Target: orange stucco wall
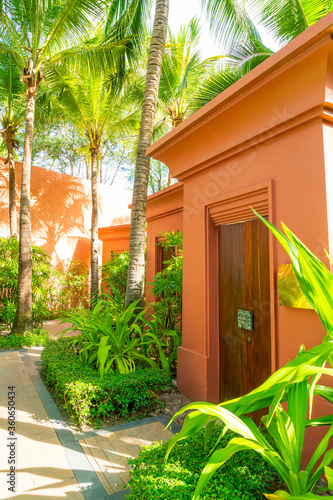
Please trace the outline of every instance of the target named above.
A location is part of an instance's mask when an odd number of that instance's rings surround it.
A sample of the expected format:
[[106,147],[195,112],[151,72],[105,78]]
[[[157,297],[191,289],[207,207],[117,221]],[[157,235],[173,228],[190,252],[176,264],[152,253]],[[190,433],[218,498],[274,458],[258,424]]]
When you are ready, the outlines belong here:
[[[63,259],[80,260],[90,266],[91,194],[90,182],[79,178],[33,166],[31,172],[31,214],[33,243],[45,249],[51,257],[53,265]],[[104,225],[110,224],[113,220],[116,223],[129,214],[128,205],[131,194],[127,192],[121,193],[117,192],[115,188],[98,184],[99,224]],[[1,158],[0,161],[0,236],[9,236],[8,196],[8,167]],[[22,165],[19,161],[15,164],[17,212],[19,218],[19,199]]]
[[157,272],[161,271],[160,264],[160,254],[156,246],[159,238],[162,232],[167,232],[176,231],[182,232],[183,228],[183,187],[182,183],[177,183],[148,197],[146,219],[147,217],[147,241],[146,264],[146,303],[154,302],[155,298],[151,293],[152,286],[149,284]]
[[120,225],[112,226],[101,228],[99,228],[98,234],[99,240],[103,242],[102,259],[103,264],[110,256],[111,252],[120,253],[129,250],[130,224],[124,224]]
[[[217,226],[225,221],[240,221],[251,217],[247,205],[257,203],[257,209],[277,226],[282,221],[317,255],[328,265],[323,248],[327,248],[333,255],[333,118],[333,13],[331,13],[286,46],[148,149],[148,154],[163,162],[170,168],[171,175],[184,183],[184,205],[183,222],[184,244],[183,320],[182,345],[179,350],[177,379],[179,389],[192,399],[218,402],[219,386],[219,346],[217,236]],[[301,344],[308,348],[320,343],[325,333],[323,326],[314,311],[288,308],[279,305],[277,298],[277,273],[279,264],[290,262],[289,257],[274,238],[270,235],[270,269],[271,299],[265,310],[271,316],[272,370],[280,367],[296,355]],[[317,403],[315,412],[328,411]],[[311,442],[306,441],[306,452],[311,450]],[[265,201],[257,201],[262,195]]]

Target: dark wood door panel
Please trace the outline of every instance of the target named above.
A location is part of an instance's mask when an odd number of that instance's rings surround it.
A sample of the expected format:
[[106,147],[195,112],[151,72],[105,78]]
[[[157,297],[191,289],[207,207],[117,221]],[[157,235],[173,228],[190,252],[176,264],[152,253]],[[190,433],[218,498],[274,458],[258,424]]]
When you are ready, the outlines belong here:
[[[219,226],[219,282],[220,304],[220,401],[224,401],[244,394],[252,390],[266,379],[270,373],[270,346],[269,267],[268,230],[259,220],[255,219],[241,223],[223,226]],[[250,331],[238,327],[238,309],[253,311],[254,329]]]

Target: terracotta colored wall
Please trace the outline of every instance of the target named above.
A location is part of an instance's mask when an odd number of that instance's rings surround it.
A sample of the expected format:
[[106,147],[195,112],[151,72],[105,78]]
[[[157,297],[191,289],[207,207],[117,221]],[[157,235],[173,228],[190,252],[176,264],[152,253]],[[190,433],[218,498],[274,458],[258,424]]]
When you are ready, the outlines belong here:
[[[209,400],[218,403],[219,375],[217,226],[230,218],[228,210],[235,213],[234,222],[249,218],[248,204],[253,204],[253,194],[257,189],[265,193],[266,201],[258,204],[258,211],[266,215],[277,226],[281,220],[316,254],[329,265],[322,249],[327,248],[333,256],[333,179],[332,175],[333,145],[332,113],[333,109],[333,40],[333,14],[331,13],[223,93],[151,147],[148,152],[151,156],[166,163],[172,175],[184,183],[184,214],[183,221],[184,243],[183,338],[178,358],[178,386],[184,394],[195,400]],[[314,311],[294,309],[280,306],[277,299],[277,273],[279,264],[291,262],[281,245],[270,235],[270,268],[271,300],[262,313],[271,315],[272,370],[281,366],[296,355],[301,344],[305,344],[307,349],[321,342],[326,331]],[[324,405],[317,404],[315,412],[322,414]],[[306,441],[307,453],[314,445]],[[215,213],[220,210],[219,220]]]
[[[33,243],[41,247],[47,251],[55,264],[61,259],[81,260],[90,266],[91,193],[90,188],[90,182],[79,178],[33,166],[32,165],[31,178],[31,211]],[[116,223],[120,218],[128,216],[129,212],[127,206],[130,201],[131,194],[126,192],[119,192],[115,188],[99,184],[98,188],[99,198],[99,225],[109,225],[113,219]],[[0,236],[9,236],[8,209],[8,167],[0,158]],[[16,173],[17,211],[19,215],[19,198],[22,164],[16,161]]]
[[129,250],[130,224],[123,224],[125,225],[111,226],[103,228],[99,228],[98,234],[99,240],[103,242],[102,259],[103,264],[110,256],[111,252],[121,253]]
[[147,210],[147,242],[146,265],[146,303],[154,302],[154,297],[151,293],[152,286],[149,283],[160,269],[160,254],[156,246],[159,236],[162,232],[183,231],[183,187],[182,183],[177,183],[148,197]]

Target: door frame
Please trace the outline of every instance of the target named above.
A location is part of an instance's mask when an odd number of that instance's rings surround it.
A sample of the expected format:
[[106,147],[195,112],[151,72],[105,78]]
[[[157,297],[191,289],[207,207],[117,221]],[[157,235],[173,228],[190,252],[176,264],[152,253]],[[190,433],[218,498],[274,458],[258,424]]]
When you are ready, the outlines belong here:
[[[273,210],[273,180],[268,181],[209,200],[205,207],[205,257],[206,273],[205,291],[207,346],[208,359],[207,364],[207,400],[218,404],[219,396],[219,381],[220,377],[219,354],[220,350],[219,333],[219,290],[218,261],[218,225],[241,222],[255,217],[249,206],[253,207],[260,215],[268,217],[269,221],[274,223]],[[271,373],[276,370],[276,312],[277,302],[276,297],[277,283],[275,283],[274,272],[276,256],[276,242],[273,234],[269,231],[269,264],[271,331]]]

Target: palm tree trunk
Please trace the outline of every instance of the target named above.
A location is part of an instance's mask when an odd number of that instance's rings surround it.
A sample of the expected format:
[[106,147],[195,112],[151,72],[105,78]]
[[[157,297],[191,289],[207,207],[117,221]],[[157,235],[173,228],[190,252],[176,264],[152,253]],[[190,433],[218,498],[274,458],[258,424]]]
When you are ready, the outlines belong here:
[[91,238],[91,300],[92,302],[97,298],[99,289],[98,280],[98,203],[97,180],[97,159],[98,149],[94,148],[95,149],[91,149],[91,184],[92,206]]
[[100,182],[102,185],[103,181],[103,156],[101,156],[99,164],[99,174]]
[[89,180],[90,178],[90,166],[89,161],[85,156],[86,172],[86,179]]
[[143,100],[140,130],[136,161],[132,206],[130,236],[129,261],[125,307],[138,299],[143,304],[144,296],[145,265],[144,258],[146,211],[150,160],[146,155],[146,150],[150,145],[155,117],[162,61],[167,33],[169,0],[157,0],[156,5],[153,29],[149,51],[144,95]]
[[12,236],[17,236],[17,223],[16,202],[16,197],[15,174],[15,162],[13,148],[13,144],[11,140],[7,140],[6,145],[8,154],[9,170],[9,212],[10,234]]
[[17,309],[12,328],[12,333],[24,333],[32,330],[33,326],[32,315],[32,250],[31,227],[30,204],[30,189],[31,167],[31,161],[33,134],[35,107],[35,98],[36,86],[27,87],[26,96],[26,110],[25,133],[24,150],[21,183],[20,217],[19,228],[19,262],[18,285],[18,294]]

